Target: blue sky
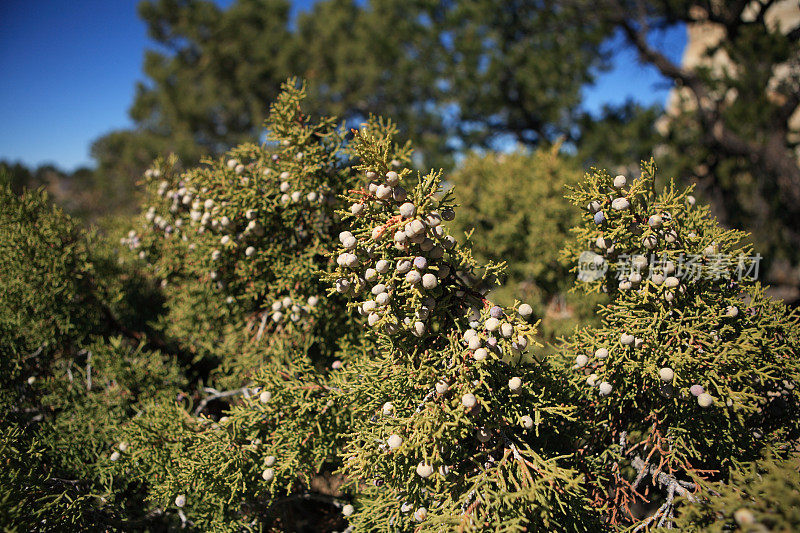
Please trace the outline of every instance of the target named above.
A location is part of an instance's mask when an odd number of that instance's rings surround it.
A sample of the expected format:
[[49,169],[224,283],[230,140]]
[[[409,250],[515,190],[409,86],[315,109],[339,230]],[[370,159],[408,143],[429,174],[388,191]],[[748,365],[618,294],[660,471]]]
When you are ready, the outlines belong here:
[[[91,163],[89,148],[92,141],[110,130],[131,126],[127,111],[133,99],[135,81],[143,79],[141,69],[144,50],[153,44],[147,38],[145,25],[137,18],[137,0],[0,0],[0,159],[8,159],[34,166],[45,163],[53,163],[68,170]],[[630,96],[645,104],[663,103],[667,93],[665,82],[652,67],[645,68],[639,65],[633,52],[621,49],[617,41],[613,70],[600,76],[597,85],[585,90],[585,107],[596,111],[603,103],[620,103]],[[681,30],[654,37],[654,43],[676,60],[680,59],[685,43],[685,33]],[[308,9],[314,0],[298,0],[292,4],[295,11]],[[219,5],[228,5],[232,0],[218,0]]]

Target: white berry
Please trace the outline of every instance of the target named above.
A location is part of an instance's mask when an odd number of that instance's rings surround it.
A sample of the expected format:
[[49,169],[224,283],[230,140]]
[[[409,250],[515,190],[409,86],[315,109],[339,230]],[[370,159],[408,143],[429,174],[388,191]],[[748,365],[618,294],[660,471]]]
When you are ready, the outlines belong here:
[[425,289],[430,290],[434,289],[438,284],[438,278],[433,273],[427,273],[422,276],[422,284]]
[[621,197],[613,200],[611,206],[613,210],[619,211],[623,211],[629,208],[630,204],[627,198]]
[[411,261],[407,260],[403,260],[397,263],[396,270],[399,274],[404,274],[411,270],[412,266],[412,265]]
[[475,396],[471,393],[467,393],[462,396],[462,404],[465,408],[469,409],[473,408],[477,404],[477,400]]
[[387,439],[387,444],[389,448],[393,450],[398,448],[402,445],[403,440],[399,435],[393,434]]
[[343,240],[342,243],[344,248],[350,250],[354,249],[357,245],[357,241],[358,240],[351,236],[348,238]]
[[390,198],[392,195],[392,187],[382,184],[378,186],[375,194],[378,199],[384,200]]
[[468,348],[473,351],[476,350],[482,346],[482,340],[479,336],[475,335],[468,340]]
[[704,392],[700,394],[697,398],[698,403],[701,408],[706,408],[712,405],[714,401],[713,397],[709,394]]
[[419,476],[423,478],[427,478],[431,476],[434,470],[432,466],[428,464],[421,462],[417,466],[416,471]]
[[409,202],[405,202],[399,207],[399,211],[401,215],[405,218],[409,218],[413,217],[416,211],[416,208],[414,204]]
[[653,228],[658,228],[662,226],[663,220],[661,216],[657,214],[649,217],[648,221],[648,225]]
[[478,349],[474,351],[473,357],[476,361],[480,361],[485,360],[488,354],[487,350],[483,348],[478,348]]
[[417,270],[412,270],[407,273],[405,277],[406,282],[412,285],[418,284],[422,277],[420,274]]

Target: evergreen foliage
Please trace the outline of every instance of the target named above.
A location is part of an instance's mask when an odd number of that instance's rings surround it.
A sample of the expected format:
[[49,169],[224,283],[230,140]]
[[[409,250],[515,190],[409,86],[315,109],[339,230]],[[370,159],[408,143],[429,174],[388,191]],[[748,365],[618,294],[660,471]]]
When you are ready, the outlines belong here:
[[581,329],[561,349],[561,365],[572,373],[571,383],[580,401],[581,418],[590,429],[581,445],[586,451],[597,505],[610,507],[610,524],[637,523],[639,518],[632,508],[637,503],[654,501],[650,493],[665,492],[657,510],[641,526],[670,524],[675,495],[691,499],[712,489],[710,483],[726,479],[737,466],[757,459],[764,446],[774,447],[782,457],[789,452],[798,438],[796,385],[798,378],[798,314],[765,297],[763,287],[753,277],[752,247],[742,243],[744,233],[722,229],[703,207],[696,206],[690,190],[681,190],[669,183],[661,192],[655,189],[655,165],[643,164],[641,177],[627,182],[626,178],[593,171],[573,192],[569,198],[584,210],[583,223],[575,229],[576,240],[564,252],[573,260],[608,267],[578,284],[586,291],[608,291],[611,302],[600,307],[601,326]]
[[506,269],[500,287],[492,291],[492,298],[504,305],[511,305],[516,297],[532,306],[535,317],[541,318],[542,334],[549,340],[571,331],[577,323],[591,320],[596,298],[570,292],[572,281],[569,272],[572,266],[559,252],[570,238],[569,231],[581,218],[564,197],[567,185],[576,185],[582,176],[577,160],[560,153],[560,145],[542,147],[531,153],[520,152],[468,157],[447,179],[455,188],[460,206],[454,221],[454,234],[460,238],[468,232],[474,256],[480,261],[504,262]]
[[[4,210],[0,214],[0,357],[2,361],[0,515],[10,530],[82,529],[235,531],[270,530],[446,531],[623,531],[671,527],[712,531],[735,525],[779,531],[797,523],[789,495],[796,487],[796,468],[784,478],[779,473],[796,463],[800,328],[797,313],[765,297],[760,283],[736,270],[753,266],[743,232],[722,229],[687,191],[670,184],[658,191],[652,162],[633,180],[594,170],[579,181],[571,164],[550,151],[509,155],[503,163],[473,158],[453,182],[464,186],[465,220],[456,219],[460,190],[446,187],[443,171],[417,172],[410,168],[411,150],[392,123],[375,117],[349,132],[335,118],[314,118],[305,111],[306,86],[290,79],[270,108],[265,145],[245,144],[184,171],[175,156],[157,160],[145,174],[142,212],[114,249],[98,234],[84,232],[40,193],[3,193]],[[535,358],[542,298],[522,303],[523,275],[555,294],[569,265],[578,273],[580,291],[607,299],[596,318]],[[569,199],[585,211],[574,219],[556,198],[564,184],[570,185]],[[509,260],[512,274],[497,306],[490,291],[507,268],[500,260]],[[568,225],[576,226],[560,259],[553,255]],[[476,217],[475,238],[459,242],[455,237]],[[531,176],[518,198],[506,190]],[[495,257],[481,230],[507,255]],[[522,201],[537,202],[538,212],[517,208]],[[696,278],[686,274],[692,263],[703,268]],[[517,271],[516,261],[534,263]]]
[[692,502],[686,502],[675,522],[675,527],[682,531],[702,531],[709,532],[732,531],[744,533],[772,531],[779,532],[796,531],[800,526],[800,472],[796,455],[786,460],[776,460],[768,454],[757,462],[747,463],[733,471],[731,482],[713,484],[713,496]]
[[[343,150],[344,132],[334,119],[324,118],[315,123],[299,110],[305,88],[289,83],[270,111],[268,146],[242,145],[217,160],[206,160],[204,165],[184,172],[176,172],[174,159],[158,163],[146,174],[147,193],[140,231],[133,230],[125,242],[161,283],[168,303],[162,322],[163,329],[190,347],[197,359],[210,359],[224,373],[238,381],[254,367],[274,357],[285,359],[296,350],[313,355],[317,364],[331,365],[342,347],[359,343],[353,319],[342,313],[342,298],[326,296],[326,285],[319,280],[319,273],[331,268],[326,253],[331,250],[342,227],[334,212],[340,197],[353,183],[348,154]],[[375,120],[368,126],[379,135],[391,134],[395,126]],[[393,157],[407,158],[406,149],[398,146]]]
[[108,465],[119,457],[110,448],[119,444],[119,428],[135,416],[141,400],[170,399],[185,383],[176,360],[149,348],[145,336],[124,326],[138,324],[136,312],[149,312],[147,304],[135,311],[128,306],[135,301],[150,301],[148,283],[134,272],[120,268],[110,249],[95,235],[85,235],[76,222],[51,205],[43,192],[31,192],[18,196],[3,187],[0,220],[0,274],[4,284],[0,296],[0,362],[2,366],[0,431],[4,465],[0,489],[4,526],[20,531],[49,530],[66,527],[86,530],[144,520],[140,488],[110,474]]
[[389,143],[360,130],[352,142],[365,183],[350,196],[350,230],[340,235],[342,246],[337,255],[338,270],[328,277],[338,291],[352,297],[352,306],[365,314],[378,348],[344,367],[341,390],[353,399],[353,426],[348,430],[343,470],[350,477],[346,486],[356,489],[365,484],[375,487],[359,491],[352,522],[356,528],[371,530],[437,530],[458,527],[468,530],[568,530],[589,529],[593,516],[582,508],[580,483],[573,472],[559,465],[559,428],[571,419],[571,408],[564,406],[554,388],[545,386],[550,374],[544,366],[524,354],[534,342],[535,326],[528,321],[532,309],[525,303],[502,308],[484,298],[484,282],[502,271],[498,264],[478,264],[468,247],[456,243],[443,222],[454,218],[452,191],[442,192],[440,171],[414,177],[410,169],[394,170],[389,165]]
[[[671,107],[658,126],[663,136],[660,160],[671,175],[698,185],[698,192],[713,202],[714,212],[723,224],[750,231],[766,258],[782,259],[794,270],[798,265],[800,174],[798,147],[800,120],[800,71],[797,60],[800,55],[800,29],[797,3],[792,1],[760,2],[713,2],[689,0],[603,0],[599,1],[567,0],[565,4],[574,7],[583,5],[617,30],[641,61],[654,67],[676,87]],[[694,60],[686,64],[675,63],[668,51],[653,45],[652,33],[659,30],[680,31],[688,25],[699,41],[694,44]],[[796,269],[790,283],[796,285]]]
[[307,110],[317,115],[333,112],[353,127],[373,115],[389,116],[398,121],[400,139],[414,139],[418,149],[416,166],[449,166],[454,152],[473,147],[491,147],[510,138],[531,146],[563,136],[575,137],[582,87],[593,80],[596,68],[605,66],[605,55],[598,46],[608,34],[604,25],[581,10],[562,6],[560,2],[388,0],[321,0],[290,21],[290,2],[283,0],[237,0],[224,9],[209,0],[148,0],[139,4],[139,12],[156,46],[144,58],[145,81],[138,84],[130,113],[136,129],[115,131],[97,140],[92,148],[99,175],[110,182],[105,189],[123,203],[129,200],[134,181],[157,155],[173,152],[189,167],[208,156],[217,157],[237,145],[259,137],[265,113],[287,76],[301,76],[308,80]]

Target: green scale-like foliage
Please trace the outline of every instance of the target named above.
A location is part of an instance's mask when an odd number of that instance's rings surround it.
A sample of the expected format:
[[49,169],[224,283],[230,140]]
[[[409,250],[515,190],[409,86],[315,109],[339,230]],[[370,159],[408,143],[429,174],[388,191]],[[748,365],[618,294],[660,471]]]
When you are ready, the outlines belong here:
[[0,364],[3,370],[0,423],[3,469],[0,491],[3,525],[11,530],[99,529],[158,523],[158,516],[147,517],[140,504],[142,488],[114,475],[114,463],[120,456],[120,427],[136,416],[141,402],[173,397],[184,383],[176,357],[153,351],[144,333],[129,328],[144,322],[128,304],[132,301],[144,302],[143,309],[149,309],[153,294],[146,281],[134,272],[120,266],[108,245],[96,234],[83,232],[75,221],[50,204],[46,196],[37,192],[17,196],[3,189],[0,231],[0,271],[4,282],[0,297]]
[[296,353],[296,362],[271,361],[261,367],[252,378],[261,386],[244,390],[244,398],[217,421],[199,413],[185,403],[151,405],[144,413],[125,428],[126,439],[130,443],[123,467],[142,482],[151,484],[148,499],[160,508],[176,507],[175,497],[186,498],[181,510],[193,526],[204,531],[238,531],[257,528],[257,524],[274,523],[280,516],[286,502],[301,498],[321,479],[320,472],[331,472],[345,427],[351,424],[350,415],[344,404],[331,397],[330,386],[322,374]]
[[2,427],[0,434],[0,456],[2,460],[0,471],[0,522],[8,533],[54,529],[56,525],[77,530],[97,529],[108,523],[108,516],[98,511],[96,496],[86,492],[86,487],[67,479],[56,477],[50,464],[52,448],[43,438],[31,437],[19,426]]
[[800,530],[800,462],[796,455],[784,460],[777,460],[768,454],[757,462],[747,463],[733,471],[729,483],[717,483],[712,486],[712,496],[695,502],[686,501],[675,521],[675,528],[681,531],[712,533],[731,531],[738,533],[792,532]]
[[[443,222],[454,217],[452,193],[442,191],[440,171],[416,177],[404,165],[410,149],[396,146],[391,128],[376,120],[355,131],[339,154],[339,142],[326,148],[337,155],[340,184],[330,181],[330,190],[340,193],[307,256],[287,238],[256,266],[260,279],[274,280],[255,292],[239,281],[243,245],[219,242],[227,233],[186,222],[186,241],[160,232],[138,244],[148,254],[174,261],[166,287],[175,286],[175,297],[197,277],[205,282],[207,300],[242,308],[240,323],[252,312],[270,318],[284,306],[261,310],[286,294],[279,291],[288,276],[302,285],[294,291],[328,285],[327,291],[312,293],[337,325],[336,335],[319,339],[328,355],[339,357],[330,371],[321,371],[318,358],[307,347],[309,332],[272,326],[262,332],[262,341],[275,348],[245,374],[232,374],[244,388],[232,391],[240,399],[220,418],[203,416],[204,405],[155,405],[127,426],[131,474],[152,485],[147,499],[160,508],[172,507],[189,523],[203,530],[239,530],[281,523],[281,509],[294,498],[323,497],[316,490],[321,480],[341,486],[327,491],[328,501],[338,505],[356,528],[372,530],[447,529],[460,525],[469,530],[591,530],[595,514],[583,504],[581,475],[561,465],[573,412],[545,366],[525,356],[537,333],[529,304],[497,307],[485,299],[487,280],[502,272],[495,263],[477,264],[469,248],[456,243]],[[278,191],[261,221],[267,235],[297,232],[298,218],[308,212],[281,201],[280,182],[271,182]],[[222,199],[216,193],[208,220],[227,215],[232,222],[253,206]],[[309,161],[309,152],[297,137],[281,140],[278,161],[296,167],[298,150]],[[232,179],[236,189],[249,186],[226,161],[209,172]],[[352,496],[355,513],[332,498],[340,489]],[[172,254],[172,247],[197,255],[202,268]],[[169,226],[164,203],[148,222]],[[225,338],[227,333],[207,317],[209,333]],[[286,100],[279,99],[272,114],[287,113]],[[221,323],[237,324],[236,313],[223,315]],[[220,274],[214,281],[205,275],[211,267]],[[277,119],[277,129],[298,127]],[[230,256],[208,258],[216,249]],[[342,481],[330,475],[337,467]]]
[[[267,125],[269,142],[266,146],[245,145],[235,148],[224,157],[178,174],[168,162],[159,164],[147,174],[147,197],[141,234],[133,232],[127,241],[161,278],[170,309],[163,322],[168,332],[197,351],[199,357],[209,357],[221,362],[221,374],[232,374],[234,378],[269,359],[299,350],[329,364],[333,360],[340,343],[358,343],[352,321],[342,311],[341,298],[328,298],[317,274],[330,268],[326,255],[340,230],[335,211],[339,196],[352,185],[349,157],[343,147],[344,133],[332,117],[314,122],[299,109],[305,92],[291,81],[272,107]],[[376,131],[392,131],[393,125],[375,122],[372,126]],[[406,158],[404,150],[398,147],[393,157]]]
[[387,143],[362,130],[355,135],[351,148],[359,155],[362,187],[350,193],[349,230],[339,235],[342,246],[336,253],[339,269],[328,277],[337,291],[350,297],[352,310],[367,315],[368,336],[376,338],[378,349],[350,362],[335,378],[343,383],[337,390],[352,400],[353,424],[347,435],[342,472],[349,477],[346,486],[358,494],[351,522],[357,530],[446,530],[457,526],[468,530],[539,531],[591,529],[592,517],[582,506],[580,477],[557,462],[565,441],[558,433],[571,419],[572,411],[556,393],[546,368],[524,355],[535,342],[536,325],[529,323],[530,305],[496,306],[484,298],[487,279],[503,272],[497,264],[477,264],[469,248],[456,243],[443,221],[453,219],[452,191],[442,192],[440,172],[415,177],[410,170],[388,166]]
[[[760,284],[750,276],[739,276],[740,257],[745,268],[752,266],[752,248],[742,243],[743,233],[721,229],[705,208],[695,206],[689,190],[677,190],[670,184],[658,193],[654,188],[655,168],[652,163],[643,165],[641,177],[627,184],[603,172],[593,172],[570,196],[575,204],[587,210],[566,255],[584,266],[579,287],[587,291],[608,291],[612,302],[600,308],[601,326],[581,329],[561,347],[561,365],[572,373],[571,383],[581,402],[581,416],[589,430],[583,444],[590,451],[586,462],[594,472],[598,502],[610,504],[609,518],[612,523],[636,522],[630,507],[637,501],[655,501],[661,506],[643,525],[669,524],[672,496],[704,491],[712,481],[725,479],[740,462],[756,460],[763,446],[774,445],[783,450],[798,436],[798,398],[795,386],[800,376],[798,316],[784,305],[767,298]],[[587,275],[586,264],[608,267],[604,275]],[[660,488],[668,500],[661,502],[653,488]],[[689,275],[688,268],[700,268],[697,276]],[[627,258],[641,267],[634,273]],[[692,267],[685,259],[696,256]]]
[[[443,172],[415,173],[408,168],[411,147],[395,143],[396,127],[375,118],[348,134],[329,117],[314,121],[302,112],[304,89],[290,80],[271,109],[266,146],[244,145],[199,167],[180,172],[176,158],[160,159],[145,176],[145,206],[117,257],[96,234],[85,234],[40,195],[3,196],[8,209],[0,213],[0,273],[8,289],[0,292],[2,382],[0,516],[16,530],[52,529],[65,523],[76,529],[160,530],[178,526],[200,531],[297,530],[310,523],[321,530],[406,531],[594,531],[677,527],[697,531],[789,529],[798,523],[792,510],[798,430],[798,316],[766,297],[758,280],[738,277],[738,254],[752,255],[743,233],[723,230],[689,194],[670,185],[657,193],[652,163],[632,182],[595,171],[573,187],[570,200],[586,209],[561,260],[551,254],[570,220],[551,185],[531,184],[524,196],[545,206],[530,221],[517,206],[501,221],[482,184],[466,179],[465,204],[505,251],[499,258],[477,238],[460,243],[454,238],[457,190],[443,190]],[[532,305],[518,301],[528,278],[546,294],[562,292],[567,265],[574,265],[582,292],[607,300],[595,322],[533,358],[544,298],[533,295]],[[494,260],[531,262],[514,270],[497,306],[488,295],[506,267]],[[681,259],[691,254],[705,270],[696,279],[681,274]],[[544,174],[569,171],[541,153],[531,157]],[[498,173],[521,176],[528,158],[514,155]],[[512,226],[530,250],[504,239]],[[474,164],[476,173],[494,174],[486,161]],[[641,272],[626,267],[630,256]],[[481,222],[483,209],[495,215]]]
[[[276,520],[282,509],[278,502],[303,494],[334,469],[344,427],[352,425],[347,405],[331,396],[326,368],[335,368],[374,345],[362,335],[362,318],[347,312],[342,296],[327,294],[321,277],[336,265],[329,257],[343,223],[335,211],[343,207],[342,196],[355,184],[352,154],[343,133],[332,118],[314,122],[300,110],[305,91],[291,80],[270,111],[268,145],[238,147],[218,161],[207,161],[204,166],[176,174],[173,161],[160,162],[146,174],[148,193],[141,222],[144,230],[131,232],[123,241],[161,282],[169,309],[161,322],[172,338],[196,353],[195,360],[214,368],[209,377],[216,386],[231,389],[225,392],[206,387],[203,401],[195,395],[182,395],[180,405],[152,405],[126,429],[131,452],[130,475],[150,484],[148,499],[159,507],[182,507],[191,523],[202,529],[237,530]],[[377,138],[385,139],[395,130],[392,124],[372,118],[364,128]],[[408,160],[409,148],[386,141],[390,164],[399,165]],[[220,419],[208,400],[225,400],[234,406]],[[271,471],[269,484],[263,479],[267,468]],[[174,503],[177,495],[184,499],[183,507]]]
[[71,343],[80,343],[88,333],[101,328],[103,319],[102,309],[92,301],[97,292],[93,283],[94,272],[89,258],[88,243],[77,223],[50,204],[43,193],[32,193],[19,197],[4,187],[0,192],[3,208],[0,212],[0,277],[3,281],[3,288],[0,292],[0,345],[4,366],[1,379],[7,383],[21,377],[24,372],[35,373],[42,359],[49,358]]

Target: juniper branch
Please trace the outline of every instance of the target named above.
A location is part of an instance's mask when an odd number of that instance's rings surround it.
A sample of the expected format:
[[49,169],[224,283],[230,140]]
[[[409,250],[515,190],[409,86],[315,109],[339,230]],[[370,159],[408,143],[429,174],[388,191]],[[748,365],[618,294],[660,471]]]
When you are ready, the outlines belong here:
[[194,416],[198,416],[204,410],[208,403],[214,400],[234,396],[240,394],[248,394],[248,386],[238,389],[223,391],[217,391],[216,389],[206,388],[205,392],[213,393],[201,401],[193,412]]

